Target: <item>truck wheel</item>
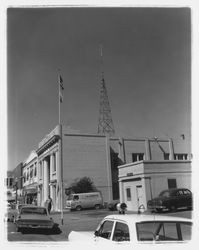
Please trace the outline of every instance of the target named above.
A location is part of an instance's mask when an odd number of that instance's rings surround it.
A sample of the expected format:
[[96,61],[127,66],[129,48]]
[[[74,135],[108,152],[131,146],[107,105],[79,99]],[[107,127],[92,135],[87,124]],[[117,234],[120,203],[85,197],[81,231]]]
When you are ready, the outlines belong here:
[[95,207],[96,210],[100,209],[100,204],[96,204]]
[[77,211],[81,211],[82,209],[82,208],[79,204],[76,208]]

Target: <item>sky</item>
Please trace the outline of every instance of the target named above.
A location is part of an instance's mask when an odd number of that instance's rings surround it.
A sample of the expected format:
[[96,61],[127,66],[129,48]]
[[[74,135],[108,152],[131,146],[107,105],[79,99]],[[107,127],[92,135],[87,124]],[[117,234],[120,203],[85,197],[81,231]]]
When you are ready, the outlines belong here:
[[101,72],[100,43],[103,47],[103,69],[116,135],[126,138],[143,137],[173,138],[175,140],[181,140],[180,135],[185,134],[187,148],[190,147],[191,137],[191,13],[190,8],[140,8],[136,7],[120,8],[76,8],[18,8],[7,8],[7,93],[8,169],[11,170],[28,157],[31,151],[37,149],[39,143],[58,123],[58,68],[60,70],[64,86],[62,109],[62,121],[63,125],[81,133],[97,133],[98,124]]

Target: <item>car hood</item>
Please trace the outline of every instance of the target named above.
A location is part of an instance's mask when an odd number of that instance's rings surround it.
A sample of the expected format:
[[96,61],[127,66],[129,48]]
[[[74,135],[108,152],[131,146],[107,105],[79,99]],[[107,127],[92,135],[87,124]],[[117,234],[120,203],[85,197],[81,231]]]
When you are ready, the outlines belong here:
[[68,240],[71,241],[88,241],[86,240],[93,241],[94,239],[94,235],[93,231],[71,231],[68,236]]
[[151,202],[158,202],[158,201],[167,199],[167,197],[162,197],[164,196],[160,197],[156,197],[148,201]]

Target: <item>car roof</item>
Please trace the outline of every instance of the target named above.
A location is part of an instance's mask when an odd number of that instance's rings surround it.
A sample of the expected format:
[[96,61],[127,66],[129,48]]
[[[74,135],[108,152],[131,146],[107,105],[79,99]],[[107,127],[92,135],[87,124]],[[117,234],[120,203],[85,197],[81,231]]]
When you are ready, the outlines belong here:
[[22,208],[41,208],[46,209],[46,207],[33,205],[22,205]]
[[187,188],[169,188],[171,189],[166,189],[161,191],[161,193],[165,191],[170,191],[168,192],[174,191],[183,190],[187,190],[191,191]]
[[179,217],[173,216],[169,216],[144,214],[123,214],[125,215],[119,214],[111,214],[113,215],[109,215],[104,218],[105,219],[119,220],[125,222],[134,222],[151,221],[179,221],[190,222],[193,220],[186,218]]

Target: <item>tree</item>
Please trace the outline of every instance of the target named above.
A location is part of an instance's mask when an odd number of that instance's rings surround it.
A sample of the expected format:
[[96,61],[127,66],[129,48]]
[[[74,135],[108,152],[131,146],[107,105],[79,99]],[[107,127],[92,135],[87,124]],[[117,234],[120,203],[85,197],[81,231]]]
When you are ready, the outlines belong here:
[[69,189],[70,189],[72,193],[85,193],[90,192],[97,191],[97,189],[90,178],[88,177],[82,177],[84,178],[76,179],[75,180],[70,186]]

